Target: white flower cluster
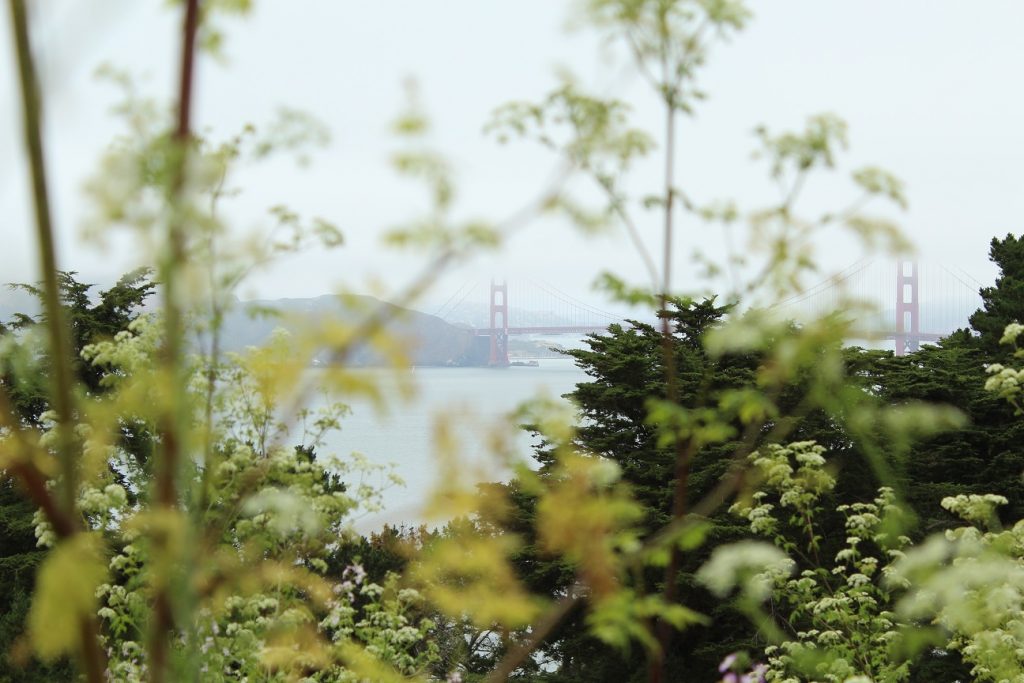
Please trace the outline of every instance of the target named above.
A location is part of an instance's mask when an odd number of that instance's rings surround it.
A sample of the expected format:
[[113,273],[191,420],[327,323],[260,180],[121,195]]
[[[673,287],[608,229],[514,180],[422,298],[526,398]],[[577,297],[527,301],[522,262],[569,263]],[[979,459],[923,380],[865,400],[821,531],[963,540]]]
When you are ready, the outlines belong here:
[[697,573],[697,580],[719,597],[724,597],[737,587],[743,596],[759,603],[768,598],[777,583],[790,575],[795,567],[795,563],[779,549],[770,544],[757,541],[742,541],[719,547],[714,550],[710,559]]
[[986,365],[985,369],[989,376],[985,384],[985,390],[996,393],[1000,397],[1006,399],[1016,398],[1021,393],[1021,386],[1024,381],[1024,371],[1005,366],[1000,363]]

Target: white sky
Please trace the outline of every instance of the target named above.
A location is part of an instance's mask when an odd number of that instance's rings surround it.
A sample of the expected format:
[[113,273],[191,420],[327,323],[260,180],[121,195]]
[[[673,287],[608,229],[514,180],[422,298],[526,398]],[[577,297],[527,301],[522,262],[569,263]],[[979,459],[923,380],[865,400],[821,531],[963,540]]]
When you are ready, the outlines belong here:
[[[345,284],[359,291],[372,276],[396,290],[423,261],[422,255],[388,255],[376,243],[382,229],[414,216],[424,206],[419,192],[390,172],[388,154],[397,147],[387,127],[403,102],[402,81],[413,75],[435,126],[434,140],[456,165],[461,215],[502,218],[538,193],[555,160],[531,147],[501,147],[480,133],[490,111],[508,99],[538,99],[556,83],[555,68],[566,65],[598,92],[617,92],[635,106],[636,125],[659,130],[660,112],[637,79],[622,78],[622,61],[602,49],[593,35],[565,30],[573,3],[550,0],[258,0],[253,17],[226,23],[229,65],[201,62],[196,117],[199,127],[224,134],[269,120],[280,105],[307,110],[330,126],[334,142],[305,170],[283,160],[242,176],[243,194],[229,211],[240,229],[255,229],[268,206],[283,202],[305,215],[320,215],[341,225],[349,240],[344,251],[293,258],[250,282],[243,296],[315,296]],[[842,159],[845,170],[877,163],[906,181],[911,209],[898,217],[927,260],[957,265],[984,282],[992,280],[986,246],[993,236],[1019,231],[1024,210],[1024,92],[1020,87],[1024,53],[1024,3],[1013,0],[862,0],[858,2],[752,1],[755,18],[748,29],[715,50],[700,82],[711,98],[681,128],[680,185],[699,201],[732,196],[751,209],[775,196],[762,168],[750,160],[753,127],[763,122],[775,130],[800,127],[808,114],[834,111],[850,123],[850,152]],[[85,208],[80,187],[118,127],[108,114],[113,91],[91,75],[104,62],[141,74],[152,95],[169,98],[174,88],[178,14],[155,0],[36,0],[36,17],[48,112],[48,147],[59,228],[61,265],[105,284],[136,263],[131,248],[94,249],[78,237]],[[483,258],[450,275],[430,299],[441,301],[466,281],[485,283],[491,276],[542,279],[576,296],[585,296],[597,271],[611,268],[636,283],[644,281],[641,265],[622,233],[583,240],[565,223],[547,219],[519,234],[498,257]],[[36,279],[7,12],[0,28],[0,213],[3,217],[0,282]],[[720,230],[685,219],[675,259],[681,285],[694,282],[690,254],[696,245],[713,252],[722,247]],[[826,178],[806,188],[809,206],[836,209],[854,197],[845,185]],[[860,257],[833,234],[822,241],[823,263],[838,270]],[[638,171],[634,187],[654,187],[658,159]],[[654,222],[643,227],[652,249],[658,246]]]

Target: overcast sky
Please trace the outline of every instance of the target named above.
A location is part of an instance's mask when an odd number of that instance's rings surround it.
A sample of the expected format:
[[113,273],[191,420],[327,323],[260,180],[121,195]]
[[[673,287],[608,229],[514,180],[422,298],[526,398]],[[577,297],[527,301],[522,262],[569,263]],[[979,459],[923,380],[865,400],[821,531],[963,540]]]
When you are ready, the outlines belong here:
[[[391,172],[387,157],[397,147],[387,125],[402,107],[404,79],[414,77],[435,127],[434,141],[456,167],[460,215],[500,219],[541,192],[556,160],[531,146],[501,147],[480,132],[491,110],[508,99],[538,99],[556,83],[556,68],[567,67],[598,93],[616,93],[633,104],[636,125],[657,131],[662,120],[654,101],[592,33],[565,30],[574,3],[549,0],[258,0],[251,18],[226,23],[228,64],[204,61],[200,64],[196,124],[216,136],[269,120],[281,105],[307,110],[330,126],[334,141],[303,170],[284,159],[240,176],[243,193],[228,210],[239,232],[261,227],[267,207],[278,203],[337,222],[349,239],[344,251],[293,258],[256,278],[241,291],[245,297],[314,296],[345,286],[364,292],[371,277],[396,290],[424,259],[420,254],[388,254],[377,245],[381,230],[417,215],[424,205],[419,192]],[[800,127],[808,114],[834,111],[850,124],[850,147],[841,172],[877,163],[905,179],[911,207],[898,220],[920,249],[922,259],[959,266],[985,283],[994,276],[987,262],[987,244],[993,236],[1020,232],[1024,210],[1024,93],[1020,86],[1024,55],[1024,3],[1013,0],[864,0],[856,1],[766,0],[750,3],[756,16],[747,29],[714,50],[700,81],[710,98],[681,126],[680,185],[699,201],[730,197],[753,209],[775,196],[762,168],[751,160],[754,127],[763,123],[775,130]],[[166,99],[173,93],[178,15],[159,0],[37,0],[34,12],[44,73],[49,157],[53,171],[62,266],[105,284],[136,263],[137,253],[118,244],[99,251],[78,237],[87,208],[80,190],[105,146],[120,129],[108,113],[115,93],[92,75],[105,62],[138,74],[149,94]],[[597,271],[611,268],[637,284],[643,281],[642,265],[622,233],[583,239],[562,221],[545,220],[518,234],[498,257],[484,257],[452,273],[430,299],[440,302],[466,281],[484,284],[491,277],[542,279],[576,296],[584,296]],[[10,34],[5,11],[0,43],[0,213],[3,217],[0,281],[35,280]],[[719,230],[684,218],[675,259],[681,286],[694,282],[691,254],[695,246],[719,254],[723,240]],[[838,208],[854,197],[847,185],[827,177],[806,187],[808,207]],[[838,270],[860,257],[835,235],[825,235],[820,245],[824,265]],[[656,187],[658,176],[655,167],[639,169],[633,187]],[[657,249],[657,225],[642,226],[652,249]]]

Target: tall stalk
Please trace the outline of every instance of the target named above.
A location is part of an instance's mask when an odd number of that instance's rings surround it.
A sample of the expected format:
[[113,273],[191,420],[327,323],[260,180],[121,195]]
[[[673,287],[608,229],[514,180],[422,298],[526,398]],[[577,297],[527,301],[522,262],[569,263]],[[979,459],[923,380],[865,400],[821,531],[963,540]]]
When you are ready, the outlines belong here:
[[181,464],[182,446],[181,439],[185,425],[185,380],[182,366],[184,333],[179,271],[186,258],[186,211],[184,197],[191,133],[191,113],[194,81],[195,41],[198,26],[199,0],[187,0],[183,31],[177,119],[173,137],[176,166],[169,190],[170,215],[168,225],[166,250],[161,259],[158,279],[163,287],[164,340],[161,359],[163,366],[173,383],[161,437],[165,439],[157,476],[157,503],[171,507],[177,504],[177,475]]
[[[170,511],[178,506],[178,481],[184,464],[186,435],[188,430],[187,386],[183,358],[184,332],[180,270],[186,260],[187,234],[186,179],[190,146],[192,141],[191,120],[194,88],[195,48],[199,19],[199,0],[186,0],[182,31],[181,56],[178,86],[178,108],[172,150],[176,164],[168,194],[169,215],[166,250],[161,259],[158,278],[163,287],[164,334],[161,363],[170,390],[159,423],[159,431],[161,448],[156,468],[155,504],[161,508]],[[175,622],[172,605],[173,588],[177,584],[175,566],[169,566],[156,594],[149,653],[151,681],[161,683],[166,680],[171,640]]]
[[[674,239],[675,171],[675,143],[676,107],[675,96],[666,86],[665,99],[666,112],[665,135],[663,254],[663,279],[660,295],[662,350],[666,398],[672,405],[679,402],[679,392],[674,349],[672,325],[669,308],[671,295],[672,253]],[[675,455],[674,474],[676,483],[673,495],[672,519],[677,521],[685,514],[688,479],[688,450],[684,441],[677,438],[675,442]],[[658,623],[657,632],[661,652],[652,657],[649,669],[649,682],[658,683],[664,679],[664,661],[671,643],[673,628],[663,620]],[[665,572],[664,599],[667,604],[673,604],[676,599],[676,583],[681,554],[677,546],[673,544],[668,565]],[[667,73],[667,66],[663,65],[663,70]]]
[[74,408],[74,378],[71,363],[72,356],[70,338],[61,302],[46,170],[42,143],[40,94],[28,29],[28,22],[24,0],[9,0],[18,65],[24,123],[24,141],[29,159],[39,263],[43,286],[43,301],[48,323],[46,327],[52,365],[50,399],[57,418],[58,450],[61,467],[61,501],[66,514],[75,508],[77,485],[77,469],[75,459],[73,430]]
[[[43,284],[43,298],[46,315],[50,362],[52,367],[50,400],[56,416],[57,449],[61,475],[58,506],[49,516],[53,519],[63,519],[66,523],[53,526],[58,534],[65,538],[77,532],[80,525],[76,507],[78,474],[74,432],[75,381],[73,372],[70,336],[61,302],[55,244],[42,139],[40,90],[31,47],[26,8],[23,0],[10,0],[9,4],[19,75],[21,102],[23,110],[24,142],[29,159],[39,263]],[[103,680],[106,660],[98,639],[99,630],[94,616],[81,616],[79,622],[81,664],[89,683],[98,683]]]

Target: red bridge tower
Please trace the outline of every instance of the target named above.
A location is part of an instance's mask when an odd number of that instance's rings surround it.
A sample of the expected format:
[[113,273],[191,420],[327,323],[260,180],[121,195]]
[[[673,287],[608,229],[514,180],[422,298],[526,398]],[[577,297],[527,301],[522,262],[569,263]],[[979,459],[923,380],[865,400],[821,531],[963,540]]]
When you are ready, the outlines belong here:
[[915,352],[920,348],[919,298],[918,265],[917,261],[897,260],[895,324],[895,355],[902,356],[908,351]]
[[[490,289],[490,348],[489,365],[494,366],[509,366],[508,345],[508,293],[507,282],[502,282],[499,286],[492,279]],[[499,315],[501,319],[500,325],[496,323]]]

